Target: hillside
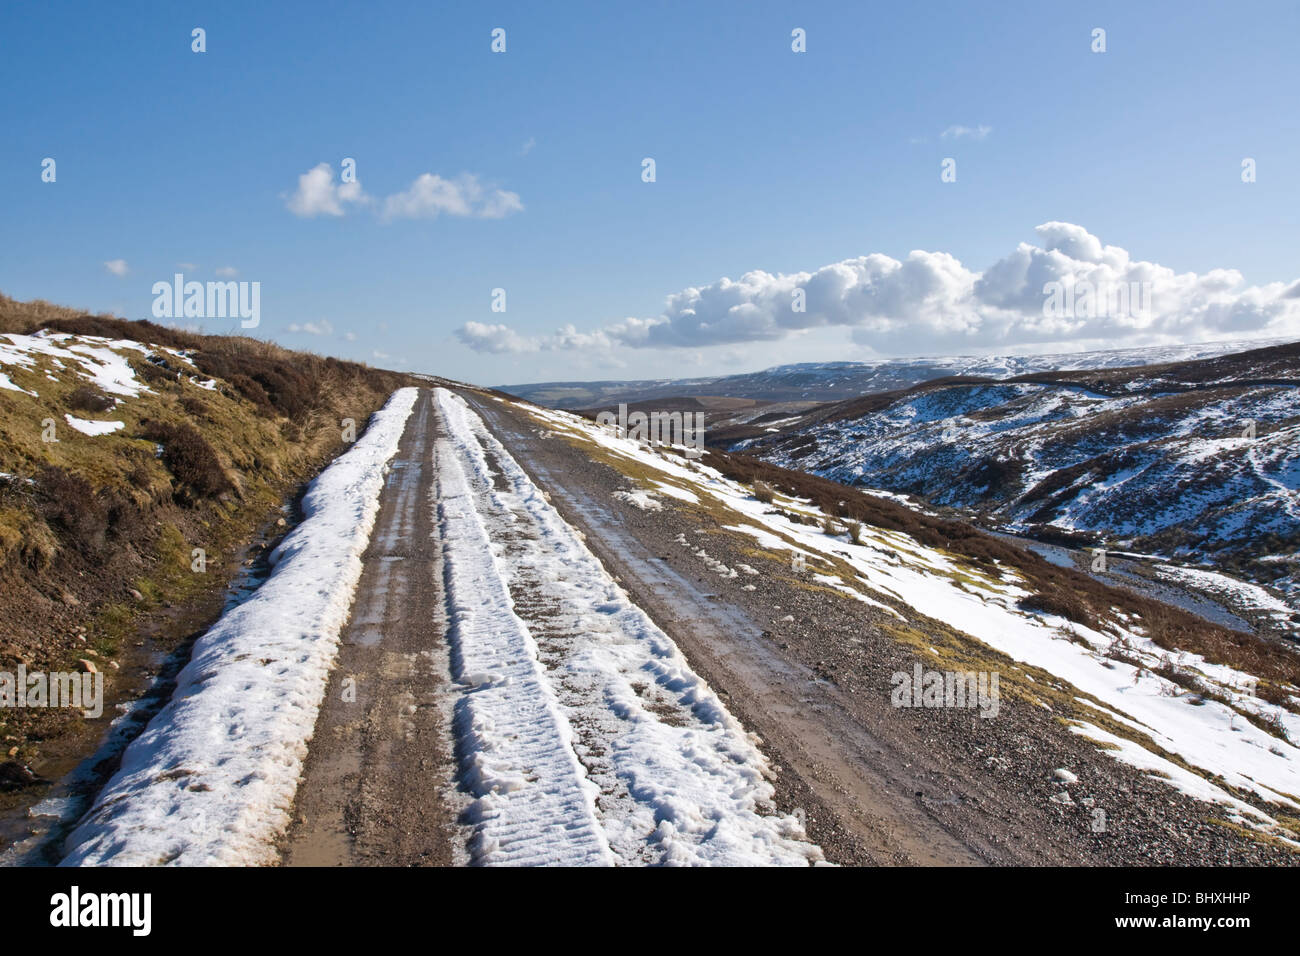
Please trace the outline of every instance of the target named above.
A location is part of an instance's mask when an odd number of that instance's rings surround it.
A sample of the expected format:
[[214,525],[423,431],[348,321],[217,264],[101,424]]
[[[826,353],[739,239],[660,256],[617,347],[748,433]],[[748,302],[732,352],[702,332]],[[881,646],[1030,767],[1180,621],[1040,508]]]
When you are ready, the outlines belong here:
[[909,495],[976,515],[1004,530],[1130,551],[1159,554],[1272,586],[1300,600],[1300,581],[1295,556],[1300,537],[1300,344],[1292,343],[1207,359],[1123,368],[1037,373],[997,381],[978,377],[946,378],[904,389],[821,406],[773,425],[758,423],[709,438],[767,460],[846,483]]

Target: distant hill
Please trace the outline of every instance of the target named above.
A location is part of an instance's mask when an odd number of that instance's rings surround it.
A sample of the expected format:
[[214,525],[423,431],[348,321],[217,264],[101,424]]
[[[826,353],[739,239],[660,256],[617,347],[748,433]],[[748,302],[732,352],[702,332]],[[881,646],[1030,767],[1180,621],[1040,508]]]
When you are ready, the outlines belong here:
[[618,381],[552,382],[497,386],[500,390],[545,406],[570,409],[606,407],[612,404],[689,396],[724,396],[774,402],[810,401],[825,402],[909,387],[918,383],[948,376],[975,375],[1000,379],[1042,371],[1114,368],[1182,361],[1236,352],[1281,342],[1275,340],[1264,342],[1220,342],[1183,346],[1168,346],[1024,356],[965,356],[883,360],[869,363],[849,362],[808,363],[779,366],[758,372],[718,377]]

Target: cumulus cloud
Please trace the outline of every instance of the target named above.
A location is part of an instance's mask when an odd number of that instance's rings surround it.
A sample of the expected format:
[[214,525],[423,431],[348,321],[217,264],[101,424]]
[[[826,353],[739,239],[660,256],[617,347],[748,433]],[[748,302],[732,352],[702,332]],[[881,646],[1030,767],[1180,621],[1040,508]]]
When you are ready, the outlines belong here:
[[321,163],[299,177],[297,190],[286,199],[286,207],[298,217],[345,216],[349,206],[376,208],[385,222],[400,219],[432,219],[442,215],[467,218],[498,219],[523,210],[524,206],[517,193],[484,185],[475,174],[467,173],[448,179],[433,173],[420,174],[405,191],[391,194],[381,200],[367,194],[357,180],[347,183],[335,182],[333,168],[327,163]]
[[323,319],[318,322],[292,323],[287,327],[287,331],[294,333],[301,333],[322,336],[327,336],[332,335],[334,330],[332,324],[327,320]]
[[941,139],[956,139],[969,138],[979,140],[985,139],[992,131],[992,126],[982,125],[974,127],[969,127],[962,125],[951,125],[941,133]]
[[122,278],[129,272],[127,260],[119,259],[105,261],[103,264],[107,272]]
[[339,217],[345,215],[345,207],[350,204],[365,204],[370,200],[362,189],[360,182],[356,180],[348,183],[335,183],[333,170],[329,163],[321,163],[298,177],[298,188],[287,200],[286,205],[291,212],[302,218],[313,218],[324,215]]
[[238,275],[238,271],[236,268],[229,266],[223,266],[225,267],[220,267],[215,270],[215,275],[224,278],[233,278]]
[[[972,271],[947,252],[914,251],[901,261],[880,252],[828,265],[813,272],[778,274],[757,271],[672,294],[662,315],[650,318],[628,318],[586,333],[567,325],[550,335],[524,336],[504,325],[466,324],[456,335],[477,352],[502,353],[613,348],[691,348],[779,340],[818,327],[848,327],[854,340],[883,354],[916,354],[1041,344],[1186,342],[1220,338],[1300,335],[1300,282],[1245,286],[1242,274],[1232,268],[1185,274],[1155,263],[1132,258],[1124,248],[1104,244],[1080,225],[1050,221],[1037,227],[1037,244],[1024,243],[982,272]],[[1117,292],[1133,296],[1120,308]]]
[[383,203],[384,219],[407,218],[435,218],[443,214],[451,216],[496,219],[522,210],[523,206],[518,194],[498,189],[490,189],[483,186],[475,175],[466,173],[449,180],[431,173],[424,173],[416,179],[408,190],[388,196]]
[[454,333],[466,345],[478,352],[495,354],[539,351],[543,346],[541,339],[521,337],[507,326],[502,324],[486,324],[471,320]]

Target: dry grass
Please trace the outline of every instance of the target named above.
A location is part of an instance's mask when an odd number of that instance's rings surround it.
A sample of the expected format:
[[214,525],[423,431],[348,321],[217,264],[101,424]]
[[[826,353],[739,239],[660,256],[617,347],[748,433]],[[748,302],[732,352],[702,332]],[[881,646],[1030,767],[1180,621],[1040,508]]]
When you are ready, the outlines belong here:
[[96,413],[101,413],[113,408],[115,404],[114,400],[105,395],[98,389],[89,385],[82,385],[72,390],[67,399],[68,407],[74,410]]
[[223,469],[214,449],[197,429],[185,422],[174,423],[150,420],[141,421],[141,436],[162,446],[161,460],[172,474],[178,484],[176,491],[178,500],[191,504],[218,497],[233,490],[233,484]]
[[60,319],[68,319],[77,318],[85,313],[81,310],[57,305],[41,299],[21,302],[0,293],[0,333],[29,333],[36,330],[44,323]]
[[1020,599],[1017,603],[1022,610],[1058,616],[1096,630],[1102,626],[1092,609],[1080,598],[1075,594],[1057,590],[1044,594],[1034,594]]

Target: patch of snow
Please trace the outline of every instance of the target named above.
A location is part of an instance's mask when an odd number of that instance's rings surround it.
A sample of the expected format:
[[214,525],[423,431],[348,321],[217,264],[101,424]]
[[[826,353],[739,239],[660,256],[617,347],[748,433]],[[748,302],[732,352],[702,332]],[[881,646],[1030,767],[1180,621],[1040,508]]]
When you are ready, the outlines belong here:
[[65,418],[69,425],[79,432],[92,436],[108,434],[124,428],[124,422],[113,420],[106,421],[81,419],[65,413]]
[[0,388],[16,391],[35,397],[40,397],[37,393],[24,389],[12,382],[6,373],[0,373]]
[[1103,745],[1103,751],[1119,761],[1158,777],[1164,782],[1190,797],[1230,808],[1235,822],[1244,822],[1246,818],[1274,825],[1277,821],[1203,778],[1123,737],[1118,736],[1086,722],[1073,722],[1069,730]]
[[698,503],[699,499],[697,495],[676,485],[665,482],[656,482],[655,485],[657,492],[692,504]]
[[661,502],[654,497],[653,493],[640,490],[627,491],[621,490],[612,493],[612,497],[625,502],[643,511],[657,512],[662,510],[663,506]]
[[111,394],[132,397],[151,390],[138,381],[126,357],[119,353],[124,350],[148,353],[148,349],[133,341],[50,333],[44,330],[31,335],[12,333],[0,336],[0,363],[29,368],[35,367],[37,356],[45,356],[51,360],[72,364],[98,388]]

